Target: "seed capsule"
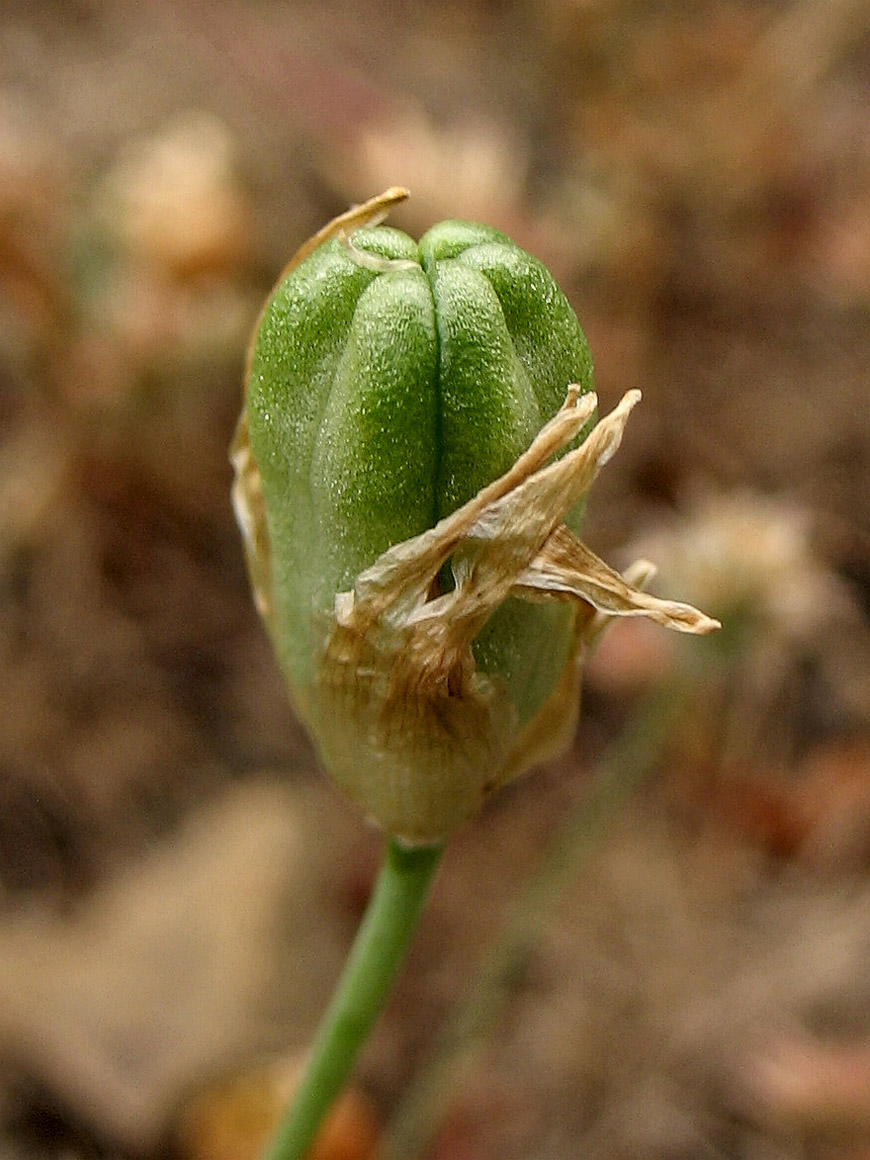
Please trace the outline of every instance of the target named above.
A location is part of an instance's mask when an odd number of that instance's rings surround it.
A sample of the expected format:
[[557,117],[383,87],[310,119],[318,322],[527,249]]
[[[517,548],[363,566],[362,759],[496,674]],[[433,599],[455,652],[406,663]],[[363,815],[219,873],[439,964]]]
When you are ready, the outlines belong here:
[[597,606],[613,614],[646,613],[696,632],[714,624],[630,589],[576,540],[586,492],[600,464],[614,451],[637,391],[586,439],[595,418],[590,352],[576,317],[546,268],[495,229],[463,222],[443,222],[416,243],[396,229],[364,224],[402,193],[391,191],[326,227],[294,260],[263,311],[252,346],[246,401],[233,449],[236,511],[245,536],[254,588],[297,709],[316,740],[327,772],[390,833],[411,842],[435,842],[475,812],[491,790],[568,740],[575,724],[581,631]]

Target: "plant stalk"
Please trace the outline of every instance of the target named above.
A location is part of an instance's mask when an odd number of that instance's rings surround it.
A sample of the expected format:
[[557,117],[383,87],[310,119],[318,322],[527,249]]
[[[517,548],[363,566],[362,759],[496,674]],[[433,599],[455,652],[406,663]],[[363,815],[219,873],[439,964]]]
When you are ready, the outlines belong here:
[[302,1082],[262,1160],[303,1160],[336,1096],[340,1091],[369,1032],[383,1006],[405,954],[431,882],[443,852],[443,845],[407,849],[391,839],[376,884],[336,990],[316,1034]]

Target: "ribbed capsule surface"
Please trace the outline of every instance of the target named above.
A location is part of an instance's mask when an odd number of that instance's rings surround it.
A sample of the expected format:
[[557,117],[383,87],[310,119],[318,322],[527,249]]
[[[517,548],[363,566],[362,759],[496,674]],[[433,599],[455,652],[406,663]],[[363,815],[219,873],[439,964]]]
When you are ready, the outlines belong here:
[[[323,653],[333,622],[337,594],[352,592],[358,577],[392,547],[419,536],[507,471],[564,402],[569,383],[586,393],[593,386],[589,348],[572,308],[544,266],[493,228],[451,220],[434,227],[418,243],[392,227],[364,228],[321,245],[286,276],[267,303],[254,343],[246,392],[250,449],[260,476],[268,546],[269,625],[295,704],[317,740],[328,771],[387,829],[421,841],[433,839],[475,810],[490,776],[484,736],[468,737],[468,758],[435,785],[454,757],[429,752],[441,742],[415,721],[429,710],[404,704],[396,732],[421,728],[425,761],[415,757],[414,739],[397,739],[398,753],[383,755],[392,743],[389,722],[373,727],[354,718],[352,689],[324,691]],[[497,714],[504,718],[505,744],[540,711],[571,661],[574,608],[564,602],[530,602],[509,597],[485,619],[471,644],[474,671],[498,694]],[[430,596],[451,590],[453,578],[449,562],[438,571]],[[445,691],[439,721],[452,713],[449,698],[463,695],[458,686]],[[567,526],[576,532],[581,504],[565,515]],[[359,668],[374,664],[365,649]],[[401,771],[415,761],[426,769]]]

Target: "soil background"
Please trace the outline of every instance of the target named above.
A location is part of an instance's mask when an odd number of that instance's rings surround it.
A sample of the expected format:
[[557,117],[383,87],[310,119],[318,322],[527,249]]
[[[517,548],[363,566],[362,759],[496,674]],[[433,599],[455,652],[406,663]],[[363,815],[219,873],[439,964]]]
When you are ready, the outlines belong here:
[[266,1073],[305,1047],[365,902],[381,842],[321,778],[312,746],[294,720],[252,603],[229,499],[228,446],[239,409],[245,346],[262,300],[293,250],[333,215],[393,184],[412,190],[391,220],[415,235],[447,216],[495,224],[550,265],[591,340],[602,409],[638,385],[645,397],[589,502],[586,542],[619,567],[644,554],[661,565],[661,589],[724,620],[719,642],[682,642],[633,623],[614,627],[589,663],[580,732],[571,753],[502,794],[452,845],[406,973],[359,1066],[338,1156],[385,1154],[476,1160],[492,1157],[868,1157],[870,1146],[870,6],[860,0],[668,4],[635,0],[509,0],[127,3],[0,4],[0,1105],[0,1158],[254,1155]]

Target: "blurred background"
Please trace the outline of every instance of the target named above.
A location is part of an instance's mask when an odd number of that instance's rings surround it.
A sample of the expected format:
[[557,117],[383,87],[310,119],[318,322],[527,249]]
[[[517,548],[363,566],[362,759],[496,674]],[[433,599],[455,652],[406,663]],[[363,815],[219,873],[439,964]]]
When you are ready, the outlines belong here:
[[634,386],[645,393],[620,452],[591,495],[586,542],[619,567],[644,554],[659,564],[662,593],[694,602],[726,624],[716,640],[683,643],[648,625],[616,625],[588,664],[580,733],[572,753],[502,794],[452,845],[405,975],[363,1058],[322,1157],[539,1158],[870,1157],[870,7],[865,0],[504,0],[128,3],[10,1],[0,12],[0,1157],[243,1159],[255,1153],[314,1026],[367,898],[381,843],[325,782],[288,706],[250,595],[229,502],[227,448],[238,412],[244,351],[262,299],[294,250],[332,215],[397,183],[413,194],[391,220],[416,235],[446,216],[495,224],[549,265],[574,305],[592,346],[603,410]]

